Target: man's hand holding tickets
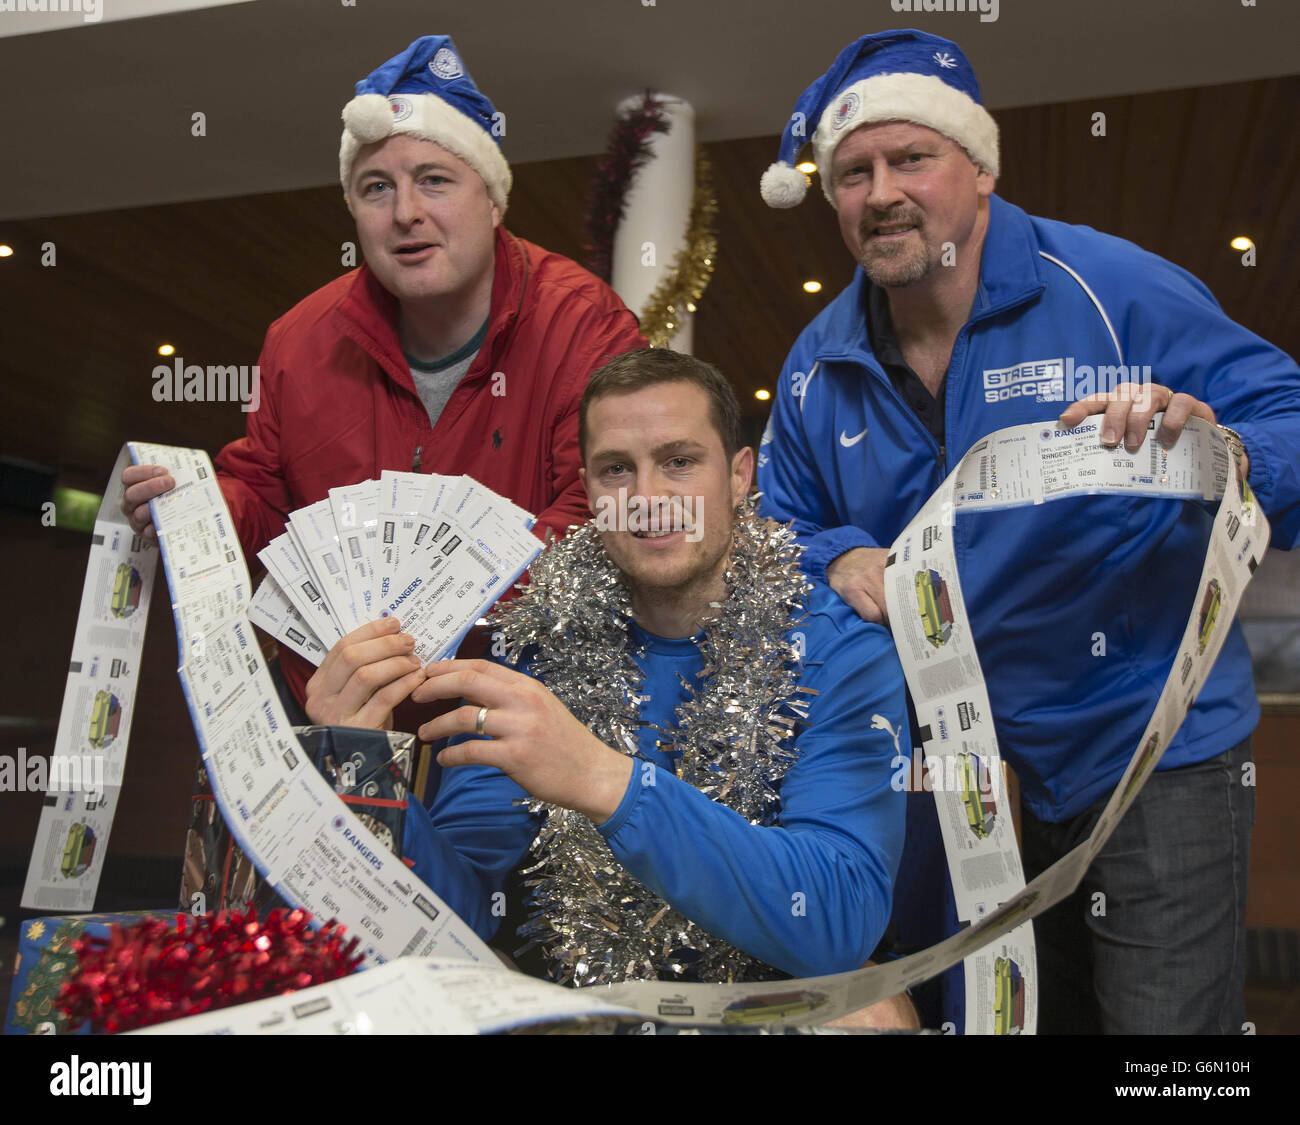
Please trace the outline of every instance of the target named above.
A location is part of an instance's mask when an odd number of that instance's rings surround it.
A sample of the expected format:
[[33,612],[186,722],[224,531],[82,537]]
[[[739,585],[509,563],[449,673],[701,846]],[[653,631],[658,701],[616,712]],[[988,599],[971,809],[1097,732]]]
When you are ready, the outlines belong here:
[[465,704],[424,724],[418,733],[423,740],[432,741],[460,734],[480,734],[487,738],[467,740],[441,751],[437,761],[445,767],[475,764],[497,767],[536,798],[578,811],[598,825],[611,818],[621,802],[633,771],[633,759],[611,749],[589,732],[542,683],[518,672],[484,660],[448,660],[429,665],[426,679],[413,693],[414,702],[465,699]]
[[128,518],[132,531],[148,540],[157,540],[148,502],[176,486],[175,481],[167,468],[155,465],[126,466],[123,471],[121,479],[125,489],[121,510]]
[[307,685],[306,712],[313,723],[391,729],[393,709],[409,696],[426,676],[413,654],[414,638],[401,632],[399,621],[390,617],[368,623],[346,635],[333,646]]

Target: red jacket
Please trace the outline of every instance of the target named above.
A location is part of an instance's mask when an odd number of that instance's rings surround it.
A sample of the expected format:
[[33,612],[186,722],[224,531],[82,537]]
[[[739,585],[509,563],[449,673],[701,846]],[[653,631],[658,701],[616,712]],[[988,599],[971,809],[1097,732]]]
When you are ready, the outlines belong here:
[[[328,489],[378,478],[383,469],[469,475],[537,515],[539,537],[552,528],[558,534],[589,516],[579,472],[578,405],[590,373],[607,359],[644,345],[636,320],[608,286],[570,260],[515,237],[501,227],[497,230],[495,271],[487,335],[475,359],[432,429],[396,334],[397,303],[365,265],[315,291],[269,327],[260,358],[260,406],[248,416],[247,435],[225,447],[216,460],[220,483],[248,560],[283,530],[290,511],[327,497]],[[313,667],[299,656],[282,650],[281,664],[294,694],[301,702]]]

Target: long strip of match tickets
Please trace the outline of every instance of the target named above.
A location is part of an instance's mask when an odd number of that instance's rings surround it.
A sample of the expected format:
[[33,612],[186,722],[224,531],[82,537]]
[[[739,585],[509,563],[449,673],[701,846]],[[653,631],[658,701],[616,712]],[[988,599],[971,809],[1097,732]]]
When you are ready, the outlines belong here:
[[[155,553],[131,533],[118,509],[125,461],[169,465],[178,486],[151,504],[176,620],[180,679],[219,807],[239,845],[281,895],[323,920],[336,918],[361,939],[368,966],[409,957],[400,967],[159,1026],[156,1033],[338,1031],[497,1031],[543,1019],[620,1014],[679,1024],[815,1025],[830,1022],[966,961],[968,1032],[1033,1031],[1036,1002],[1030,920],[1070,894],[1157,764],[1205,681],[1270,535],[1267,522],[1216,428],[1191,419],[1177,447],[1128,457],[1100,447],[1095,420],[1069,433],[1034,424],[999,430],[976,444],[893,544],[885,574],[890,621],[931,762],[972,784],[936,792],[959,913],[970,925],[928,950],[879,966],[823,977],[759,984],[700,985],[644,981],[577,991],[531,980],[500,965],[486,945],[369,832],[301,753],[267,671],[249,619],[315,659],[365,617],[399,612],[424,661],[452,654],[471,624],[526,568],[541,548],[528,529],[532,517],[468,479],[393,474],[342,490],[299,513],[262,555],[275,584],[251,596],[247,569],[206,453],[132,442],[119,457],[96,525],[55,749],[103,757],[110,781],[100,792],[52,790],[47,796],[22,904],[29,909],[91,909],[124,763]],[[1092,492],[1219,502],[1195,599],[1154,711],[1097,826],[1074,850],[1026,886],[1009,827],[996,738],[953,729],[944,717],[989,706],[947,528],[955,510],[1027,505]]]

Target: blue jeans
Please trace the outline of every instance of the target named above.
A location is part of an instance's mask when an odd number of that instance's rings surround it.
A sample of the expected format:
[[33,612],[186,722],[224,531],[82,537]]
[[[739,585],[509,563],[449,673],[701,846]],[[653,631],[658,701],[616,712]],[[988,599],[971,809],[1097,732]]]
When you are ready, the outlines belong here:
[[[1208,761],[1152,774],[1073,894],[1034,920],[1040,985],[1038,1029],[1040,1033],[1175,1034],[1241,1034],[1244,1020],[1245,920],[1250,839],[1255,807],[1254,786],[1243,784],[1242,764],[1251,761],[1250,739]],[[1023,857],[1028,881],[1088,836],[1110,794],[1082,813],[1058,824],[1039,821],[1026,810],[1022,814]]]

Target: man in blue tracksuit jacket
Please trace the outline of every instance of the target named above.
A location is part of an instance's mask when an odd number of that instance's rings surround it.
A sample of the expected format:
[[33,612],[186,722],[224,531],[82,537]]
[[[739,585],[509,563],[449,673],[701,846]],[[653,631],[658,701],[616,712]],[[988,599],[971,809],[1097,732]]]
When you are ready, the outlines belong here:
[[[700,932],[753,959],[758,977],[825,974],[859,968],[871,956],[888,922],[905,826],[905,795],[894,781],[910,757],[903,677],[891,638],[883,627],[865,622],[823,583],[808,583],[791,532],[737,511],[752,485],[753,451],[740,443],[739,408],[727,380],[706,364],[663,348],[621,355],[594,374],[579,409],[583,478],[594,512],[618,518],[577,528],[535,563],[529,588],[501,617],[504,638],[533,604],[545,615],[538,644],[520,644],[523,671],[488,661],[444,661],[410,694],[416,702],[463,699],[463,705],[421,727],[422,739],[452,739],[439,757],[443,778],[432,810],[410,804],[402,851],[417,873],[486,940],[499,928],[508,875],[537,861],[528,852],[542,825],[529,800],[555,806],[548,832],[567,808],[583,815],[609,848],[573,871],[561,899],[592,893],[628,874],[684,918],[680,925],[654,906],[626,915],[620,893],[595,902],[602,921],[582,937],[581,968],[562,943],[550,942],[554,976],[575,982],[650,976],[720,979],[699,969],[689,934]],[[380,726],[405,691],[411,639],[383,621],[363,627],[336,644],[309,685],[308,711],[317,721]],[[744,684],[782,666],[790,669],[788,685],[807,703],[806,721],[774,728]],[[728,709],[743,712],[706,795],[689,772],[720,747],[691,740],[691,729],[722,722]],[[758,790],[744,770],[759,754],[770,755],[776,799],[761,812],[737,802]],[[654,931],[654,949],[635,966],[613,946],[617,933]],[[627,753],[615,749],[606,719],[630,703]],[[626,589],[629,620],[586,590]],[[651,527],[623,516],[640,501],[654,512]],[[541,933],[563,933],[565,919],[542,914]],[[560,684],[575,669],[585,669],[578,691]],[[906,1018],[911,1006],[901,1000],[883,1015]],[[780,550],[780,567],[763,543]]]
[[[638,768],[631,774],[612,814],[596,825],[622,867],[693,922],[783,972],[799,978],[859,968],[868,960],[889,919],[891,889],[901,853],[904,815],[903,793],[893,788],[896,731],[906,735],[902,677],[889,636],[877,626],[872,632],[825,585],[817,583],[798,627],[807,654],[801,684],[818,693],[798,745],[801,756],[783,780],[778,827],[757,827],[678,777],[681,752],[664,752],[662,730],[674,730],[676,708],[686,700],[704,665],[697,636],[663,637],[632,623],[629,629],[633,658],[645,676],[637,737],[639,759],[655,765],[652,785]],[[499,768],[471,765],[446,771],[427,821],[412,809],[403,850],[416,871],[486,941],[493,937],[502,918],[492,899],[526,858],[539,824],[523,803],[530,794]],[[892,732],[874,718],[878,714],[897,724]],[[810,926],[807,903],[818,916]]]
[[[998,158],[996,125],[980,104],[976,77],[957,44],[919,32],[894,30],[858,39],[802,97],[762,192],[773,206],[792,206],[803,195],[803,177],[791,167],[808,122],[823,183],[858,269],[851,284],[800,335],[785,364],[760,452],[758,477],[766,514],[794,523],[808,549],[804,563],[869,620],[884,620],[883,560],[891,543],[972,445],[992,430],[1028,422],[1073,426],[1104,410],[1102,442],[1138,449],[1153,412],[1165,411],[1156,439],[1172,443],[1190,414],[1227,426],[1247,459],[1250,484],[1272,524],[1273,546],[1292,548],[1300,535],[1300,372],[1289,357],[1229,319],[1195,277],[1130,243],[1086,228],[1031,217],[992,193]],[[951,532],[1001,748],[1022,783],[1026,876],[1030,879],[1086,837],[1135,748],[1164,680],[1196,592],[1213,505],[1095,496],[957,519]],[[1235,624],[1209,679],[1148,785],[1073,897],[1037,920],[1041,1030],[1241,1033],[1245,892],[1253,795],[1248,739],[1259,717],[1246,644]],[[900,888],[946,876],[928,808],[913,800]],[[899,928],[926,945],[939,934],[917,920],[935,904],[900,903]],[[1147,384],[1144,394],[1100,394],[1127,383]],[[961,1014],[959,977],[943,1015]]]

